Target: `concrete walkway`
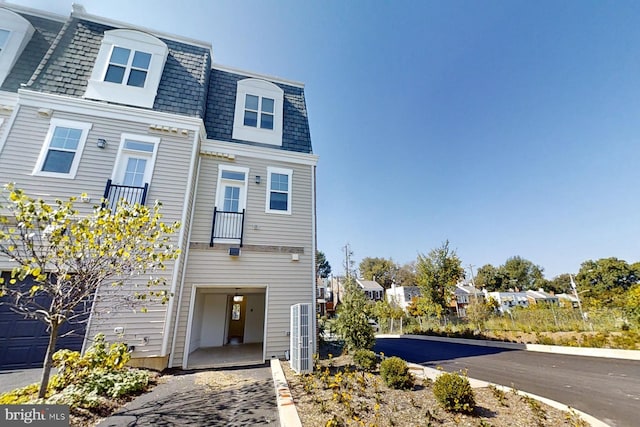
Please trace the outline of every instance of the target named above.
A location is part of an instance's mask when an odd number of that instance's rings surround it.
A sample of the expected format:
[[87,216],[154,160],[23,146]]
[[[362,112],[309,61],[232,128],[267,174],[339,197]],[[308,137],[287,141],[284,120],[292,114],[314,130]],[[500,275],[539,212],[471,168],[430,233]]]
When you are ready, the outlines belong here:
[[[30,385],[36,383],[40,384],[42,372],[42,368],[31,368],[33,369],[0,370],[0,394]],[[52,370],[51,375],[55,374],[57,371],[54,367]]]
[[97,425],[102,427],[161,426],[246,426],[251,425],[280,426],[276,401],[276,395],[271,370],[268,364],[223,369],[194,371],[179,371],[171,375],[163,376],[161,382],[150,392],[140,396]]

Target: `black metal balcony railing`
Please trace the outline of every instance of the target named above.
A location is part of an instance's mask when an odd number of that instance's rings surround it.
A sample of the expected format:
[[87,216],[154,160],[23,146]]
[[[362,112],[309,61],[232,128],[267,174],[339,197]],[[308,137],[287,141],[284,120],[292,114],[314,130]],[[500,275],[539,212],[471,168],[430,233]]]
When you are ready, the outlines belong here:
[[148,189],[148,183],[144,183],[144,187],[138,187],[113,184],[111,179],[108,179],[103,197],[107,200],[105,206],[112,210],[115,209],[118,201],[124,199],[131,204],[139,203],[139,204],[144,205],[146,200]]
[[227,239],[238,240],[241,248],[243,244],[244,217],[245,211],[243,208],[242,212],[235,212],[221,211],[214,207],[214,211],[210,246],[214,247],[214,239]]

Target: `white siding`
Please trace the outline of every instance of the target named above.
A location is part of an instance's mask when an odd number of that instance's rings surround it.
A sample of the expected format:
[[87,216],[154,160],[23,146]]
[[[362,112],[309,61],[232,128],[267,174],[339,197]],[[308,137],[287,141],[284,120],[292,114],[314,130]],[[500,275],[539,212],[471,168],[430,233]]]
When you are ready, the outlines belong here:
[[[194,220],[192,226],[191,244],[205,244],[196,249],[189,249],[187,271],[181,294],[182,299],[177,320],[177,335],[173,357],[173,366],[182,366],[189,313],[193,305],[191,298],[194,285],[226,288],[241,287],[266,287],[267,300],[265,358],[284,357],[284,352],[289,348],[290,306],[297,303],[313,303],[313,221],[312,166],[237,156],[234,162],[203,156],[196,194]],[[249,168],[247,203],[244,233],[244,246],[239,257],[230,257],[224,247],[209,248],[219,164],[232,165]],[[292,215],[285,215],[264,213],[267,194],[266,170],[268,166],[292,169]],[[261,246],[282,247],[300,252],[298,261],[293,261],[291,253],[280,252]],[[262,177],[260,185],[255,183],[256,174]],[[254,336],[257,331],[252,331],[251,340],[262,338]]]
[[[215,202],[218,173],[218,164],[249,167],[244,237],[244,245],[268,245],[305,246],[311,244],[312,222],[312,171],[311,166],[257,159],[239,156],[232,162],[210,157],[202,157],[200,174],[196,197],[196,210],[191,238],[191,242],[209,242]],[[293,170],[291,199],[292,207],[292,215],[265,213],[267,185],[267,166],[287,168]],[[261,184],[255,184],[255,175],[261,176]]]
[[[161,138],[147,200],[148,207],[156,200],[162,201],[163,222],[169,223],[182,220],[182,216],[192,152],[193,136],[188,137],[150,131],[148,123],[140,123],[54,111],[51,118],[74,120],[92,124],[75,180],[31,175],[49,128],[50,118],[37,115],[37,108],[22,106],[17,116],[0,157],[0,183],[14,182],[29,195],[52,200],[87,193],[92,200],[88,203],[77,203],[77,207],[83,213],[89,212],[101,200],[107,180],[111,177],[119,147],[122,133],[155,136]],[[115,309],[111,301],[97,301],[95,309],[106,315],[92,317],[88,337],[103,331],[109,339],[115,339],[114,326],[125,326],[125,340],[136,346],[135,357],[160,354],[167,305],[151,306],[148,313],[135,313],[130,309]],[[167,283],[167,292],[172,281],[175,267],[172,262],[162,274]],[[107,140],[107,146],[104,150],[96,147],[98,137]],[[149,337],[149,343],[143,347],[135,343],[140,341],[141,337]],[[0,258],[0,268],[7,263]],[[125,295],[129,290],[121,289]]]
[[310,249],[306,249],[298,261],[291,261],[291,254],[247,251],[243,251],[240,257],[231,258],[224,249],[202,250],[190,250],[186,277],[182,293],[182,300],[178,321],[178,331],[173,366],[179,367],[182,363],[189,311],[192,304],[191,297],[193,285],[210,285],[231,288],[235,286],[252,286],[259,287],[268,286],[267,315],[267,337],[265,353],[267,358],[284,356],[284,352],[289,348],[289,314],[291,305],[301,302],[312,302],[313,282],[312,277],[313,267]]

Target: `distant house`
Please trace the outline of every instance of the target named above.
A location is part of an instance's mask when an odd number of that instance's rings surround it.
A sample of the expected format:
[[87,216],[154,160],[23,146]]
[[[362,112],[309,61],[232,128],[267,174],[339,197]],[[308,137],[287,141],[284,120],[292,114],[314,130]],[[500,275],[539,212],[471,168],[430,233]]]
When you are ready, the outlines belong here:
[[[334,276],[329,279],[327,283],[326,296],[326,314],[331,315],[336,311],[339,304],[343,301],[344,295],[344,284],[347,279],[343,276]],[[356,285],[362,289],[369,300],[374,301],[382,300],[384,296],[384,288],[375,281],[369,281],[362,279],[356,279]]]
[[541,288],[536,291],[532,290],[527,290],[526,292],[530,305],[539,304],[537,303],[556,304],[556,306],[559,302],[558,297],[550,293],[546,292]]
[[316,281],[316,306],[317,312],[320,316],[324,316],[327,312],[327,300],[330,299],[331,293],[330,283],[330,279],[326,278],[322,278],[318,277]]
[[362,289],[369,300],[374,301],[379,301],[383,300],[384,294],[384,288],[379,284],[375,281],[366,280],[362,279],[356,279],[356,284]]
[[456,310],[458,317],[466,317],[466,307],[473,301],[484,301],[485,296],[483,292],[470,284],[458,283],[454,291],[454,297],[451,301],[450,306]]
[[390,304],[394,304],[400,307],[406,311],[408,306],[411,304],[412,299],[421,295],[419,287],[415,286],[397,286],[393,283],[391,287],[385,291],[386,295],[386,299]]
[[557,294],[556,296],[558,299],[558,303],[563,306],[568,306],[574,308],[579,308],[579,300],[573,295],[565,293],[561,293],[563,294]]
[[521,307],[525,308],[529,306],[529,301],[526,292],[485,292],[485,298],[493,298],[497,302],[498,306],[498,311],[503,314],[511,312],[512,308]]

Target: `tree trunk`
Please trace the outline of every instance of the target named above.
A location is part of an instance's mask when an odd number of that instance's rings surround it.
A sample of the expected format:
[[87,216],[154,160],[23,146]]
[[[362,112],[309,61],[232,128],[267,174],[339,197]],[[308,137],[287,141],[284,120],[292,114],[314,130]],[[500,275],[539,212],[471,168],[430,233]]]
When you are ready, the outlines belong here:
[[53,363],[53,355],[55,351],[56,341],[57,343],[59,324],[56,322],[52,322],[51,327],[49,341],[43,366],[41,381],[38,397],[41,398],[45,398],[46,393],[49,382],[50,374]]

